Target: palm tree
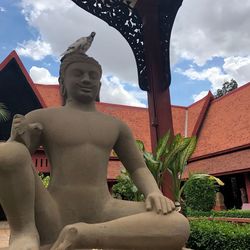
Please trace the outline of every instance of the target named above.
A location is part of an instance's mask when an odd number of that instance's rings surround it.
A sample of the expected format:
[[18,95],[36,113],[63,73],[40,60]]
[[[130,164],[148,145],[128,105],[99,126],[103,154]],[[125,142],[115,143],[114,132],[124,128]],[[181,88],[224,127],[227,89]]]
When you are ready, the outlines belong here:
[[0,104],[0,122],[5,121],[7,121],[10,117],[10,113],[7,108],[5,104],[1,103]]

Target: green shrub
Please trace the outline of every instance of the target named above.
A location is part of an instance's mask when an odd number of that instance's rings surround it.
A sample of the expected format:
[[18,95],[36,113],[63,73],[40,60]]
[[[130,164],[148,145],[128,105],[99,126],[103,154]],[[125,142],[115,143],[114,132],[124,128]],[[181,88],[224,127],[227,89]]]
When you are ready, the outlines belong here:
[[217,221],[199,220],[195,220],[191,221],[190,220],[191,232],[187,245],[187,247],[197,250],[245,250],[249,249],[250,243],[250,224],[241,224],[226,222]]
[[216,191],[217,193],[218,188],[215,184],[215,181],[209,178],[201,178],[197,179],[193,179],[189,181],[186,183],[184,191],[185,199],[186,206],[194,210],[203,211],[209,211],[214,207],[215,201]]
[[117,182],[112,188],[113,196],[116,198],[126,200],[136,201],[140,201],[144,200],[144,198],[143,194],[140,193],[137,188],[134,184],[127,171],[125,169],[121,171],[121,173],[117,178]]
[[189,217],[225,217],[242,218],[250,218],[250,210],[241,210],[237,209],[218,211],[197,211],[189,209],[187,209],[186,214]]

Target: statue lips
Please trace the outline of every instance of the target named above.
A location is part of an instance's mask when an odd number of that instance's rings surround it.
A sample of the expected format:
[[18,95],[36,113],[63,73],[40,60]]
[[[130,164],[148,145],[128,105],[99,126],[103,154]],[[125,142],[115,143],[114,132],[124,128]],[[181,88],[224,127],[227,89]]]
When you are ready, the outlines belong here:
[[82,91],[85,92],[89,92],[93,91],[93,87],[79,84],[77,84],[78,88]]

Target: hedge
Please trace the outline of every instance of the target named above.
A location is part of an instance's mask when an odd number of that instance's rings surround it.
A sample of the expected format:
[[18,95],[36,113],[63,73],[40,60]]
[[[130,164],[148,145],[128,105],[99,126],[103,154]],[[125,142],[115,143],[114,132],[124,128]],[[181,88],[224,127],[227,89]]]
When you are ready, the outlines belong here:
[[197,178],[192,179],[192,177],[191,177],[188,182],[186,182],[184,190],[185,202],[186,206],[192,209],[195,209],[201,211],[209,211],[214,207],[215,203],[215,199],[216,193],[218,189],[217,184],[216,186],[215,181],[208,178]]
[[186,212],[186,216],[191,217],[223,217],[240,218],[250,218],[250,210],[242,210],[234,209],[230,210],[214,211],[215,210],[209,211],[198,211],[192,210],[188,208]]
[[195,220],[191,221],[190,220],[191,232],[187,245],[187,247],[197,250],[244,250],[249,249],[250,243],[250,224],[241,224],[226,222],[217,221],[199,220]]

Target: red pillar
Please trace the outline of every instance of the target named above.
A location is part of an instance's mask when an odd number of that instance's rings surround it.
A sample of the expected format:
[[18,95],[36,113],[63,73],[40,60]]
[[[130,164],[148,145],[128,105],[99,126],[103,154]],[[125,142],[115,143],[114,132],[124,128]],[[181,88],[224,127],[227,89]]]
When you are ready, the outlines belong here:
[[[161,137],[169,130],[173,133],[171,106],[170,99],[169,88],[163,90],[162,86],[163,81],[167,81],[166,80],[164,69],[164,59],[161,50],[160,41],[160,37],[158,7],[158,0],[148,0],[147,4],[140,4],[140,0],[136,7],[143,21],[144,29],[144,36],[145,56],[147,69],[147,73],[150,89],[148,92],[148,101],[150,122],[151,140],[152,148],[154,152],[157,144],[158,139]],[[168,198],[173,198],[171,191],[172,182],[171,177],[169,173],[167,173],[164,178],[163,188],[163,192]]]
[[250,172],[244,174],[245,180],[246,190],[248,201],[249,204],[250,202]]

